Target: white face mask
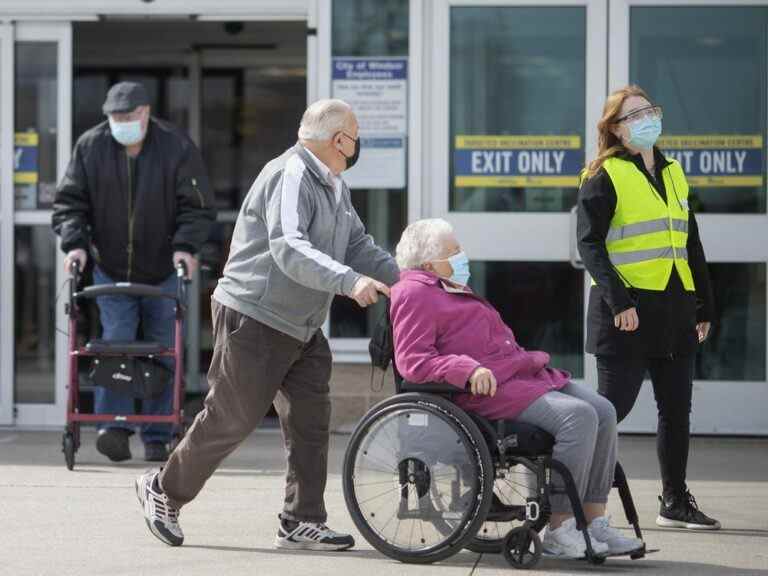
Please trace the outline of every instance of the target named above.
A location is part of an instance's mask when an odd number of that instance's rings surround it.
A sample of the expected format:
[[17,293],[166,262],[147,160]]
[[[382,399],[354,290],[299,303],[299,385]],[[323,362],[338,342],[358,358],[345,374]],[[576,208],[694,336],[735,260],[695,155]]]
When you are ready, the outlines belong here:
[[126,122],[120,122],[114,121],[110,116],[109,123],[112,135],[115,139],[118,142],[124,146],[129,146],[137,144],[143,139],[144,135],[141,124],[141,120],[138,120]]

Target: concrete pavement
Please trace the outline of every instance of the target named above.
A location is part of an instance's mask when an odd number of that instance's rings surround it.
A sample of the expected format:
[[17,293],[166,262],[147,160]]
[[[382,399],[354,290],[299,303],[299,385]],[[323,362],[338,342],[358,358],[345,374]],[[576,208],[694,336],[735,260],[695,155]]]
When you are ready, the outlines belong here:
[[[60,433],[0,430],[0,576],[50,575],[227,575],[390,575],[491,576],[511,573],[502,557],[463,552],[439,564],[428,566],[399,564],[379,554],[357,533],[344,505],[340,476],[341,463],[348,436],[332,436],[327,499],[331,527],[355,534],[357,548],[343,553],[285,553],[272,548],[282,496],[284,462],[281,437],[276,430],[259,430],[223,464],[196,501],[185,508],[180,519],[187,538],[182,548],[168,548],[149,534],[134,495],[133,480],[147,466],[140,460],[112,466],[93,449],[94,433],[85,432],[75,471],[67,471],[60,450]],[[601,568],[583,562],[542,560],[532,574],[598,574],[738,576],[768,575],[768,439],[693,439],[689,471],[691,488],[705,511],[721,520],[725,529],[717,533],[695,533],[657,529],[653,523],[657,511],[658,471],[652,437],[622,437],[620,457],[629,477],[648,545],[662,550],[642,560],[611,559]],[[613,496],[609,507],[618,527],[627,526],[617,497]],[[141,444],[133,437],[133,454],[141,456]]]

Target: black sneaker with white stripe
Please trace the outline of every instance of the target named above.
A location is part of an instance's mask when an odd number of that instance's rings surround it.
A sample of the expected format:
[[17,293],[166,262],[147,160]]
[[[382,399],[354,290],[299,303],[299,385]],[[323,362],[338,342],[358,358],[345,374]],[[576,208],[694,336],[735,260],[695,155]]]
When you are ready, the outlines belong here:
[[179,546],[183,543],[184,535],[178,523],[179,510],[169,503],[168,497],[160,489],[158,479],[160,471],[150,470],[136,479],[136,493],[142,508],[146,523],[151,533],[163,542],[171,546]]
[[280,520],[280,525],[275,542],[275,547],[280,549],[293,550],[336,551],[348,549],[355,545],[352,535],[337,533],[323,523],[301,522],[290,521],[279,516]]
[[706,515],[698,509],[698,505],[692,494],[687,490],[682,494],[667,500],[659,495],[660,507],[660,511],[656,521],[657,526],[680,528],[692,530],[717,530],[721,528],[720,522]]

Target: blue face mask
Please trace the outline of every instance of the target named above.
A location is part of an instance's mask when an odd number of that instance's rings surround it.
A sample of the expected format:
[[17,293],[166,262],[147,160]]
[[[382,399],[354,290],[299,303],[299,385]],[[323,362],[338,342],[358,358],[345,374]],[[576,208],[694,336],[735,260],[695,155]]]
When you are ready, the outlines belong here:
[[141,125],[141,121],[139,120],[128,122],[116,122],[110,118],[109,123],[112,135],[115,139],[118,142],[124,146],[129,146],[137,144],[142,140],[144,136]]
[[629,138],[628,143],[632,146],[639,149],[651,149],[656,142],[662,131],[662,126],[661,119],[657,118],[646,118],[629,124]]
[[447,259],[453,269],[453,273],[449,279],[453,282],[465,286],[466,286],[470,277],[469,260],[465,253],[463,251],[454,255]]

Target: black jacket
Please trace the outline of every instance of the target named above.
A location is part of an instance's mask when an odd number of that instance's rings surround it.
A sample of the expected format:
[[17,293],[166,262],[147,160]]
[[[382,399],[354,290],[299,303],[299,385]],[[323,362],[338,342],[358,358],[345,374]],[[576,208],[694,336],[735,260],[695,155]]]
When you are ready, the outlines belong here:
[[[609,259],[605,241],[615,210],[617,197],[612,181],[602,167],[597,174],[583,183],[578,196],[578,248],[586,269],[597,284],[591,287],[587,319],[587,352],[599,355],[645,355],[654,357],[693,354],[697,349],[696,322],[713,321],[714,302],[706,261],[693,211],[689,211],[689,228],[687,244],[688,260],[696,288],[695,293],[686,292],[674,267],[668,285],[664,291],[655,291],[626,288]],[[621,157],[633,162],[653,185],[664,200],[668,202],[668,192],[665,188],[661,172],[670,162],[655,147],[655,175],[648,174],[640,155],[625,155]],[[614,326],[614,316],[634,306],[638,309],[639,327],[636,332],[622,332]],[[653,194],[648,187],[639,192]]]
[[142,150],[134,160],[129,159],[125,148],[112,137],[108,122],[103,122],[83,134],[76,144],[65,175],[57,189],[52,220],[54,231],[61,236],[63,250],[67,252],[76,248],[84,248],[102,269],[114,280],[158,284],[173,273],[172,255],[174,251],[197,252],[208,236],[215,214],[210,185],[199,150],[185,133],[168,123],[151,117]]

